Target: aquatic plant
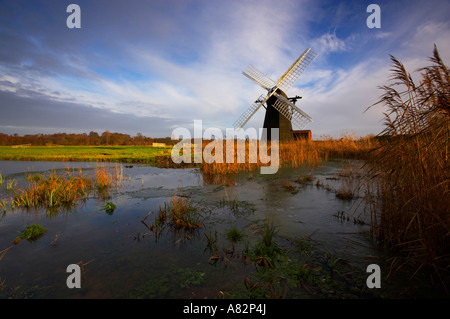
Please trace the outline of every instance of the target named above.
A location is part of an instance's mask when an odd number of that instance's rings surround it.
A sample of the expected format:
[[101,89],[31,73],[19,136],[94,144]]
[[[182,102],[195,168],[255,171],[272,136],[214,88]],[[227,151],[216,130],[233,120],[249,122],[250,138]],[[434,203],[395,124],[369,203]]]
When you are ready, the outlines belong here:
[[7,181],[7,190],[8,192],[12,192],[14,188],[17,184],[18,183],[14,180],[16,179],[11,179]]
[[226,238],[232,242],[233,243],[239,242],[243,237],[244,235],[240,230],[235,227],[231,227],[233,228],[229,228],[226,232]]
[[33,175],[28,175],[26,176],[26,180],[31,181],[38,182],[42,179],[42,175],[40,174],[35,174]]
[[273,268],[278,256],[282,251],[278,245],[275,241],[275,237],[277,234],[278,230],[276,226],[273,221],[267,218],[264,222],[263,225],[258,227],[254,233],[259,234],[260,238],[256,245],[252,248],[249,254],[252,260],[256,262],[257,265]]
[[336,191],[336,197],[346,200],[350,200],[354,198],[354,194],[353,194],[352,190],[351,190],[347,188],[341,188]]
[[47,229],[38,224],[34,224],[27,226],[23,231],[19,233],[19,238],[28,240],[29,241],[34,241],[41,237],[47,230]]
[[104,211],[109,215],[112,215],[115,209],[116,209],[116,205],[115,204],[111,202],[107,202],[103,208],[100,209]]
[[204,231],[204,235],[207,240],[207,247],[205,247],[211,251],[217,252],[218,250],[217,242],[218,240],[217,233],[217,229],[214,230],[214,236],[213,234],[211,228],[209,231],[209,235],[205,232]]
[[295,182],[302,184],[305,184],[309,182],[312,182],[314,179],[311,174],[307,174],[307,175],[297,177],[295,180]]
[[8,201],[5,199],[1,199],[0,202],[0,209],[3,210],[3,213],[6,213],[7,208],[8,204]]
[[178,270],[178,275],[180,276],[179,285],[182,288],[188,288],[194,286],[198,286],[202,285],[205,279],[205,274],[204,272],[194,271],[188,268],[182,268]]
[[226,186],[224,186],[225,193],[225,197],[219,202],[219,207],[228,207],[233,211],[238,211],[239,207],[239,204],[238,195],[237,193],[233,200],[230,200],[226,189]]
[[[13,195],[10,199],[12,209],[22,207],[24,208],[43,207],[53,211],[63,208],[69,209],[71,207],[86,199],[94,188],[94,180],[97,190],[104,196],[112,185],[118,185],[121,181],[121,172],[116,167],[116,173],[109,173],[105,167],[97,167],[95,171],[95,175],[98,179],[93,180],[84,176],[81,167],[77,173],[68,170],[66,174],[62,173],[58,174],[52,170],[48,176],[38,175],[28,176],[29,184],[22,188],[13,191]],[[105,175],[108,178],[104,179]]]
[[165,202],[163,207],[160,206],[158,214],[155,217],[154,222],[147,228],[156,233],[167,225],[168,225],[175,230],[185,229],[183,230],[193,230],[202,227],[202,220],[203,218],[200,207],[196,206],[188,199],[181,196],[172,195],[170,202]]
[[70,174],[66,177],[60,176],[53,172],[47,177],[43,177],[39,182],[33,182],[26,187],[15,191],[12,200],[13,207],[23,207],[25,208],[38,207],[42,206],[50,209],[62,207],[68,207],[77,203],[79,200],[86,199],[92,187],[92,181],[88,178],[82,176],[80,171],[80,176],[74,176]]
[[293,194],[299,193],[297,192],[299,191],[297,187],[289,181],[284,181],[282,186],[285,190],[289,191]]
[[108,190],[109,187],[111,183],[110,175],[108,171],[107,171],[105,167],[100,167],[102,168],[96,168],[95,173],[95,185],[100,192]]

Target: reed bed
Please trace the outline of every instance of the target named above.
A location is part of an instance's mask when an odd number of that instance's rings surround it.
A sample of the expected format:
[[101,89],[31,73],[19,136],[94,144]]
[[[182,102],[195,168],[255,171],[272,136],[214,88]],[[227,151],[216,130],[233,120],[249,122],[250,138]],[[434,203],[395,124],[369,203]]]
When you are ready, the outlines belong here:
[[448,152],[450,108],[449,72],[435,47],[431,61],[431,66],[421,69],[421,81],[417,86],[400,61],[391,56],[393,64],[392,75],[393,85],[380,87],[385,92],[377,104],[381,104],[388,110],[385,114],[385,128],[381,135],[386,139],[371,155],[369,162],[370,171],[367,177],[372,183],[375,204],[370,205],[372,216],[372,233],[374,238],[400,250],[398,256],[393,259],[392,270],[400,269],[404,265],[413,266],[416,273],[432,270],[432,278],[444,283],[449,280],[450,246],[449,181]]
[[[120,185],[123,177],[122,170],[117,167],[111,171],[103,165],[95,168],[94,178],[84,176],[82,169],[75,171],[68,170],[64,173],[50,172],[48,176],[42,175],[30,175],[26,177],[27,183],[24,187],[18,188],[14,188],[8,191],[9,195],[9,206],[11,209],[20,208],[30,209],[43,207],[49,210],[57,210],[62,208],[69,209],[81,201],[86,200],[94,189],[103,194],[108,191],[113,186]],[[1,208],[6,211],[8,204],[8,200],[2,197],[1,204]]]
[[[357,138],[349,134],[341,139],[335,139],[327,137],[320,141],[306,140],[302,140],[280,141],[278,149],[279,151],[279,167],[290,167],[295,168],[303,165],[314,166],[318,165],[323,161],[327,161],[333,158],[360,159],[366,158],[371,150],[373,150],[379,143],[371,137]],[[239,149],[238,143],[234,143],[234,159],[230,161],[226,161],[226,142],[223,140],[223,159],[221,163],[217,160],[211,163],[203,162],[200,166],[200,171],[206,183],[223,183],[229,177],[242,172],[248,172],[271,164],[262,162],[259,155],[256,160],[250,161],[249,151],[252,151],[252,146],[247,140],[245,143],[245,149]],[[266,150],[269,157],[272,150],[271,145],[262,145],[262,143],[256,142],[256,147],[253,152],[260,154],[260,147],[263,147],[263,155]],[[204,140],[203,145],[203,149],[210,143]],[[246,161],[238,160],[240,155]]]
[[69,207],[77,203],[81,200],[87,198],[88,195],[93,185],[91,180],[82,176],[82,172],[80,171],[78,176],[70,174],[66,177],[64,176],[60,176],[53,172],[47,177],[43,177],[39,182],[33,181],[26,187],[21,189],[15,190],[12,199],[11,199],[13,207],[22,207],[26,208],[39,207],[44,207],[49,209],[63,207]]

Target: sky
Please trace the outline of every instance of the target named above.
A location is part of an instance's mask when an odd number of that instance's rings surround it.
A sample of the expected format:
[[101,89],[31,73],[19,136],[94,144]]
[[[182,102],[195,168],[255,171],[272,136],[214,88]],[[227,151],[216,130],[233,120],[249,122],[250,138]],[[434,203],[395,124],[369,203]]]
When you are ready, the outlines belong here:
[[[182,127],[192,131],[194,120],[201,120],[204,129],[212,127],[226,130],[260,95],[268,93],[241,73],[250,64],[276,81],[308,47],[319,54],[286,94],[302,96],[296,105],[313,118],[313,122],[304,128],[312,131],[314,140],[329,137],[338,138],[348,134],[358,137],[380,133],[383,128],[383,106],[369,107],[378,101],[382,93],[378,86],[389,84],[391,55],[403,62],[409,72],[419,80],[418,68],[428,65],[435,44],[446,65],[450,59],[450,1],[440,0],[418,1],[411,0],[371,1],[305,0],[85,0],[0,0],[0,133],[17,134],[85,133],[110,131],[152,137],[170,137],[174,129]],[[81,28],[68,28],[66,22],[71,13],[65,12],[72,2],[80,7]],[[368,5],[373,3],[380,6],[380,28],[368,28],[366,19],[374,12],[367,12]],[[261,128],[264,118],[262,107],[244,127]]]

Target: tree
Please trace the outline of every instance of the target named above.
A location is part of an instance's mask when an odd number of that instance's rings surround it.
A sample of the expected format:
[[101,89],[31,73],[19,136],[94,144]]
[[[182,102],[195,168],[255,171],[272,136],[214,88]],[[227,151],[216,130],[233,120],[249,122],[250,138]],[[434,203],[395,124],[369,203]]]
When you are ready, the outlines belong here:
[[102,134],[101,138],[102,140],[102,144],[109,145],[110,139],[111,134],[109,130],[105,130]]

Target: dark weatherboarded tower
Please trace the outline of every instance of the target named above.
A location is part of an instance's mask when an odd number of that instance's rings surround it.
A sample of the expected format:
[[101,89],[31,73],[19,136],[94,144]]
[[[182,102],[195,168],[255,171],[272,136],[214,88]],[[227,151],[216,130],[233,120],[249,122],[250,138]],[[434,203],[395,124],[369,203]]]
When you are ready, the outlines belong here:
[[[265,117],[263,127],[267,129],[267,140],[271,140],[271,128],[279,128],[279,140],[284,141],[293,139],[293,134],[291,121],[284,116],[280,114],[280,113],[274,106],[277,100],[277,96],[272,96],[267,100],[266,105],[267,105]],[[285,93],[278,88],[276,92],[287,99],[287,97]]]
[[271,128],[279,128],[279,138],[281,141],[294,139],[293,124],[300,128],[302,128],[312,121],[311,117],[301,110],[295,104],[296,100],[301,97],[288,98],[285,92],[291,87],[301,74],[314,59],[318,55],[310,49],[306,49],[303,53],[280,78],[277,82],[262,73],[252,66],[249,67],[242,73],[268,91],[267,95],[261,95],[238,119],[233,125],[236,129],[242,128],[259,109],[262,105],[266,108],[266,112],[263,126],[267,132],[267,139],[271,141]]

